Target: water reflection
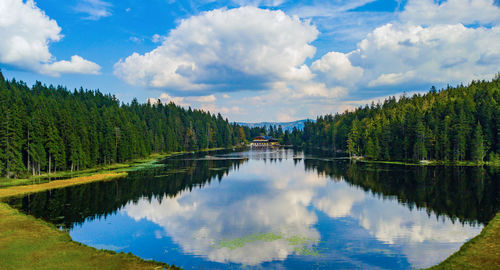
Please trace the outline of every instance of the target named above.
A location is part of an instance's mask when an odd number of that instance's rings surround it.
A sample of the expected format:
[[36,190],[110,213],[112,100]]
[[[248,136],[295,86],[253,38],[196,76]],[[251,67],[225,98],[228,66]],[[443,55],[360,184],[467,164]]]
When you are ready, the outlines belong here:
[[463,242],[479,233],[484,223],[499,209],[499,185],[495,182],[497,172],[489,169],[453,168],[432,167],[428,168],[357,164],[341,161],[329,161],[324,158],[290,150],[273,150],[218,154],[196,155],[166,161],[163,165],[134,172],[126,179],[46,192],[10,201],[15,205],[34,215],[50,220],[69,230],[74,239],[96,247],[131,252],[140,256],[196,268],[221,268],[241,265],[275,268],[354,268],[416,268],[429,266],[440,261],[458,249]]

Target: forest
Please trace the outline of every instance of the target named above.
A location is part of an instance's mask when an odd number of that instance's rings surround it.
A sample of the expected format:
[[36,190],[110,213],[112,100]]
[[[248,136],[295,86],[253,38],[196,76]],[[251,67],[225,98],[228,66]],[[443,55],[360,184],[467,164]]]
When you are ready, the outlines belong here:
[[141,104],[135,99],[129,104],[122,104],[115,96],[81,88],[72,92],[61,86],[47,86],[38,81],[30,88],[23,82],[14,80],[7,81],[0,72],[0,176],[17,177],[29,174],[39,174],[43,172],[54,172],[62,170],[76,170],[148,156],[152,153],[174,152],[186,150],[190,151],[207,148],[228,147],[240,144],[246,140],[245,134],[251,135],[249,128],[245,131],[243,127],[230,123],[219,114],[215,115],[205,111],[181,108],[172,103],[162,105],[161,101]]
[[396,161],[436,160],[445,161],[473,161],[478,162],[499,160],[500,156],[500,73],[492,81],[473,81],[467,86],[461,85],[438,90],[433,86],[427,94],[416,94],[412,96],[391,97],[378,104],[373,103],[350,111],[318,117],[315,122],[310,121],[306,123],[303,131],[295,130],[290,134],[286,133],[281,136],[284,143],[298,146],[324,148],[339,152],[348,153],[352,156],[361,156],[373,160]]
[[353,110],[318,117],[316,121],[307,121],[303,130],[284,131],[280,126],[267,129],[258,127],[250,128],[231,123],[218,114],[178,106],[173,103],[164,104],[159,100],[153,103],[139,103],[136,98],[129,104],[121,103],[115,96],[95,90],[76,89],[72,92],[62,86],[47,86],[38,81],[30,88],[23,81],[7,80],[0,74],[0,176],[12,177],[64,170],[78,170],[147,156],[153,153],[171,152],[235,146],[246,142],[256,136],[266,134],[280,139],[281,144],[302,147],[322,148],[375,160],[411,161],[415,160],[468,161],[500,160],[500,74],[490,81],[473,81],[467,86],[461,85],[438,90],[434,86],[427,94],[416,94],[412,96],[391,97],[380,103],[368,105]]

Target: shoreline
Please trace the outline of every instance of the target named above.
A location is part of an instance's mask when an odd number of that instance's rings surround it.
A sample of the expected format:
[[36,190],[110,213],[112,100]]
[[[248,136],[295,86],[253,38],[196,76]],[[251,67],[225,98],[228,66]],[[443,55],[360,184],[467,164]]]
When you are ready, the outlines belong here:
[[470,239],[461,246],[460,249],[438,264],[427,269],[437,270],[444,269],[500,269],[500,212],[498,212],[488,223],[482,230],[480,234]]
[[39,183],[28,183],[37,179],[24,179],[16,184],[14,179],[6,186],[0,188],[0,244],[0,269],[66,269],[71,268],[84,269],[183,269],[174,265],[143,259],[130,253],[126,254],[108,250],[93,248],[72,240],[68,232],[59,230],[55,225],[23,213],[3,201],[8,198],[54,189],[62,188],[101,181],[110,181],[128,176],[127,171],[146,165],[154,163],[162,159],[189,153],[222,150],[227,148],[213,148],[194,151],[185,151],[161,154],[153,154],[148,157],[89,169],[78,172],[71,172],[65,171],[57,173],[57,177],[72,175],[76,175],[76,177]]
[[[194,151],[187,151],[164,154],[155,154],[146,158],[133,160],[126,163],[111,164],[116,168],[105,173],[98,170],[90,175],[52,181],[47,183],[11,186],[0,189],[0,225],[3,229],[0,233],[0,269],[29,269],[36,267],[55,269],[69,268],[88,269],[100,268],[113,269],[182,269],[164,263],[144,260],[132,254],[117,253],[113,251],[96,249],[72,240],[68,233],[60,230],[54,225],[18,211],[1,201],[6,198],[53,189],[66,187],[100,181],[110,181],[128,176],[127,171],[166,158],[194,152],[202,152],[227,149],[225,148],[219,148]],[[464,243],[459,250],[440,263],[427,269],[471,269],[475,268],[492,269],[500,266],[500,242],[495,240],[500,238],[500,212],[488,222],[480,234]],[[399,164],[391,161],[373,161],[356,159],[358,161],[372,163]],[[31,258],[30,265],[22,265],[23,259],[12,259],[16,256],[23,258]],[[425,166],[428,164],[400,164],[401,165]]]
[[462,161],[449,161],[431,160],[427,160],[416,163],[416,162],[393,161],[375,160],[370,160],[362,158],[347,158],[351,160],[367,163],[388,164],[398,165],[411,166],[439,166],[462,167],[500,167],[500,162],[484,162]]

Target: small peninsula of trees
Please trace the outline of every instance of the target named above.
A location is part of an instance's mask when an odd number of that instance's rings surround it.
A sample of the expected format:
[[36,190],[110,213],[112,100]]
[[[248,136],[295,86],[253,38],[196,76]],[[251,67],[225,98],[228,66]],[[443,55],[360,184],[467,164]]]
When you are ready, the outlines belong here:
[[114,96],[102,94],[99,90],[93,91],[81,89],[71,92],[61,86],[46,86],[39,82],[30,88],[23,82],[5,80],[0,71],[0,176],[15,177],[22,175],[63,170],[77,170],[147,156],[152,153],[169,152],[231,146],[246,141],[244,128],[230,123],[219,114],[215,115],[199,110],[185,109],[174,104],[151,103],[141,104],[135,99],[129,104],[121,104]]
[[391,160],[404,161],[417,160],[472,161],[481,162],[485,160],[493,161],[500,159],[500,73],[491,81],[474,81],[468,86],[448,87],[439,91],[434,87],[426,94],[416,94],[411,97],[403,96],[398,99],[392,97],[379,104],[372,104],[339,114],[322,116],[317,118],[316,122],[306,122],[303,132],[297,131],[292,132],[292,144],[297,145],[325,148],[344,152],[374,160]]

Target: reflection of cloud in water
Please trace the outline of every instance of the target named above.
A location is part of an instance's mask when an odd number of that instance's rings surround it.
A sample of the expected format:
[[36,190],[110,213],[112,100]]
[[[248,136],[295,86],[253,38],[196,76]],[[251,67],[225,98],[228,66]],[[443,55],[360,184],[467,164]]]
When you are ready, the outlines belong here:
[[[232,173],[220,184],[214,184],[179,195],[175,198],[164,197],[160,200],[152,200],[142,199],[135,203],[130,203],[123,209],[128,215],[136,220],[145,218],[163,227],[164,233],[172,238],[187,253],[204,256],[214,262],[232,262],[252,265],[274,260],[282,260],[294,252],[297,247],[289,243],[286,238],[296,236],[310,239],[309,244],[320,239],[320,233],[313,227],[317,222],[317,215],[307,207],[312,206],[332,218],[347,217],[353,218],[377,240],[400,248],[414,267],[424,267],[437,263],[458,249],[461,243],[479,233],[481,228],[453,224],[449,218],[439,220],[433,215],[429,217],[425,210],[410,210],[395,200],[381,199],[347,183],[330,181],[325,177],[313,171],[305,171],[303,166],[294,166],[292,161],[262,164],[262,161],[250,160],[238,170]],[[283,237],[275,240],[249,242],[237,248],[217,247],[220,241],[241,238],[251,234],[272,233]],[[156,232],[156,237],[161,237],[161,233]]]
[[[137,220],[145,218],[163,227],[166,233],[187,252],[208,257],[212,261],[223,262],[227,261],[251,265],[267,261],[285,259],[297,246],[291,245],[286,238],[298,236],[313,240],[319,240],[319,233],[311,227],[318,221],[315,214],[307,210],[313,196],[313,190],[288,188],[284,189],[276,187],[273,180],[255,179],[256,185],[265,187],[258,188],[258,193],[243,193],[238,199],[224,200],[227,193],[239,192],[237,183],[228,180],[216,188],[210,186],[203,189],[194,190],[190,193],[185,193],[175,198],[164,197],[161,201],[141,199],[136,203],[130,203],[123,209],[127,214]],[[219,241],[243,237],[247,235],[269,232],[282,236],[282,238],[272,241],[258,241],[246,243],[243,247],[232,249],[215,247]]]
[[443,260],[459,248],[462,243],[480,233],[482,226],[473,227],[468,225],[463,225],[458,222],[454,223],[448,218],[442,218],[438,219],[434,213],[429,214],[423,209],[414,209],[411,211],[403,205],[398,204],[396,200],[381,200],[377,199],[372,196],[352,211],[351,215],[359,220],[360,225],[379,240],[389,244],[401,246],[408,259],[412,266],[417,268],[428,267]]

